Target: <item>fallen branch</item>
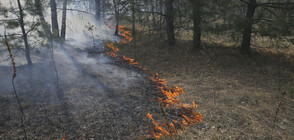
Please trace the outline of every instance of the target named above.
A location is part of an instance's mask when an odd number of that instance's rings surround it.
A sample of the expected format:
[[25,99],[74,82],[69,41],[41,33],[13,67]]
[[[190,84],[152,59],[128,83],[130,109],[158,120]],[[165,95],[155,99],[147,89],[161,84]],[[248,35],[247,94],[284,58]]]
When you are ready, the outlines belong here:
[[273,126],[271,131],[270,140],[274,139],[273,138],[275,127],[277,120],[279,119],[277,118],[283,104],[283,100],[286,93],[285,91],[283,92],[282,93],[282,98],[279,102],[276,110],[275,111],[274,117],[273,120]]

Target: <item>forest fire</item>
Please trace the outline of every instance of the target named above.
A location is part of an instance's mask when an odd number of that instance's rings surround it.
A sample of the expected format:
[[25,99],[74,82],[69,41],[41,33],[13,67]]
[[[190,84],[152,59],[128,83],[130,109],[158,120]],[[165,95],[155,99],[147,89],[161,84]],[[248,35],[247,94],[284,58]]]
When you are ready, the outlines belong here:
[[107,54],[113,57],[117,57],[116,52],[120,51],[119,50],[119,49],[115,47],[113,43],[109,43],[105,44],[108,45],[106,46],[112,50],[109,52],[107,52]]
[[124,39],[130,42],[132,41],[132,36],[131,38],[132,34],[129,32],[131,31],[125,31],[121,34],[124,38]]
[[[190,125],[196,124],[202,121],[202,114],[195,112],[196,107],[197,109],[197,105],[194,101],[192,105],[184,104],[177,98],[179,95],[185,93],[183,89],[177,86],[171,87],[167,86],[166,79],[161,79],[158,75],[148,71],[152,75],[150,78],[153,82],[157,84],[158,91],[163,95],[154,100],[164,104],[166,108],[177,110],[181,113],[181,117],[174,119],[169,119],[165,116],[165,123],[156,122],[153,117],[151,113],[148,113],[147,116],[152,122],[150,126],[151,132],[150,138],[154,138],[159,139],[165,136],[171,136],[183,130],[185,126]],[[132,41],[131,33],[125,29],[125,26],[119,26],[119,31],[123,38],[123,42],[119,42],[124,44]],[[140,67],[138,62],[131,58],[122,55],[123,60],[129,64],[146,71],[148,69]],[[117,57],[116,53],[120,50],[111,43],[106,43],[107,47],[111,49],[111,52],[107,54],[113,57]],[[115,27],[107,25],[110,29]],[[167,114],[164,112],[165,115]]]
[[[202,121],[202,114],[200,113],[195,112],[196,107],[197,109],[197,103],[196,105],[194,101],[192,105],[184,104],[178,99],[176,97],[185,92],[182,88],[176,86],[172,87],[168,87],[165,79],[158,78],[158,74],[154,74],[151,78],[153,82],[157,83],[157,87],[160,93],[161,93],[165,96],[161,97],[158,97],[157,101],[160,102],[164,103],[168,108],[173,108],[177,110],[180,110],[182,118],[178,119],[182,121],[170,120],[172,121],[169,125],[165,124],[163,124],[159,128],[159,123],[154,121],[151,114],[147,114],[148,118],[152,120],[154,126],[154,130],[152,130],[151,134],[157,139],[158,139],[163,136],[168,136],[174,134],[183,130],[184,126],[191,125],[198,123]],[[166,133],[163,131],[161,131],[162,129],[167,131],[170,133]],[[157,132],[153,131],[157,129]],[[176,128],[174,124],[176,124]]]
[[0,122],[0,140],[57,139],[61,140],[74,139],[147,140],[170,139],[283,139],[294,139],[294,8],[294,0],[239,0],[217,1],[185,0],[0,0],[0,62]]
[[[158,125],[160,124],[154,120],[152,116],[152,114],[148,113],[147,115],[149,119],[151,119],[154,125],[154,128],[151,127],[152,132],[151,130],[151,132],[153,136],[157,139],[161,138],[159,137],[170,135],[170,132],[164,128]],[[171,122],[171,126],[175,127],[174,126]],[[153,130],[159,131],[157,133]]]
[[123,59],[126,61],[130,64],[136,66],[140,63],[136,62],[135,61],[135,60],[124,56],[123,55]]
[[167,84],[164,82],[167,80],[163,79],[160,79],[158,76],[158,74],[155,74],[155,75],[151,77],[151,80],[156,83],[157,83],[157,87],[161,93],[165,95],[165,99],[161,98],[158,98],[158,101],[165,103],[167,107],[171,107],[170,106],[175,104],[177,103],[181,103],[179,99],[174,98],[178,96],[179,96],[179,95],[184,93],[184,90],[181,88],[176,86],[174,87],[167,87]]

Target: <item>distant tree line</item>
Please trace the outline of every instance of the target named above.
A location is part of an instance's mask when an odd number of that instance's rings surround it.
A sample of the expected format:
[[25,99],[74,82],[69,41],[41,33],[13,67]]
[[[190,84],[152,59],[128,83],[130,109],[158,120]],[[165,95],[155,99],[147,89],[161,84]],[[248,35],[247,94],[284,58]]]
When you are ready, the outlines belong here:
[[220,33],[230,33],[234,36],[241,36],[240,52],[245,55],[250,54],[251,39],[253,34],[266,37],[275,38],[287,37],[293,35],[294,25],[293,19],[294,17],[294,2],[290,0],[212,0],[208,1],[204,0],[111,0],[113,3],[117,24],[119,20],[124,18],[133,22],[133,30],[135,30],[135,24],[149,27],[148,32],[156,32],[165,31],[166,40],[170,47],[174,46],[176,43],[176,32],[180,32],[184,30],[189,31],[193,31],[193,50],[201,49],[201,37],[203,32],[207,32],[219,34]]

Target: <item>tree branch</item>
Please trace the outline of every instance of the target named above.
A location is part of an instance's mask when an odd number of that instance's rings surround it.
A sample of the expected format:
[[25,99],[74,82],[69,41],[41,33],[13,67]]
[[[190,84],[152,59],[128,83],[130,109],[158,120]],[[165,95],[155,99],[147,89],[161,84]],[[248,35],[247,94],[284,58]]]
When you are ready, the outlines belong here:
[[293,9],[294,7],[294,3],[292,2],[287,2],[285,3],[262,3],[258,4],[258,6],[262,6],[267,7],[278,9]]
[[[22,36],[22,34],[7,34],[9,35],[5,35],[10,37],[17,36]],[[0,34],[0,37],[5,37],[5,36]]]
[[34,30],[34,29],[40,25],[40,23],[35,23],[37,24],[34,24],[32,28],[29,30],[28,30],[26,34],[30,34],[28,33]]
[[[94,17],[94,14],[90,13],[89,12],[76,9],[65,9],[69,11],[74,11],[83,13],[93,15]],[[58,8],[56,9],[62,10],[64,8]]]
[[155,12],[145,11],[140,11],[140,10],[138,11],[144,13],[157,14],[161,16],[167,16],[164,14],[159,12]]
[[245,1],[246,0],[242,0],[240,1],[248,5],[249,5],[249,2]]

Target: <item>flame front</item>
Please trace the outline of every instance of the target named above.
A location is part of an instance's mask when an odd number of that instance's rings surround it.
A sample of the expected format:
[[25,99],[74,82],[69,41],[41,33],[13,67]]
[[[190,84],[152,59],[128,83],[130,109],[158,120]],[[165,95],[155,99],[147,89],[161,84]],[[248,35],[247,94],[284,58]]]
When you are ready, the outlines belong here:
[[[122,34],[120,35],[124,38],[123,39],[122,43],[127,43],[132,41],[133,40],[132,35],[130,32],[131,31],[126,30],[126,27],[124,26],[118,26],[118,31]],[[106,26],[113,29],[115,28],[115,27],[108,25]]]
[[136,66],[140,63],[136,62],[135,61],[135,60],[124,56],[123,55],[123,59],[126,61],[130,64]]
[[152,116],[152,114],[148,113],[147,116],[150,120],[151,118],[153,125],[154,123],[154,128],[152,127],[150,128],[155,130],[153,131],[151,131],[151,132],[155,138],[159,139],[159,138],[163,136],[170,135],[170,132],[166,129],[158,125],[160,124],[154,120]]
[[[190,125],[196,124],[202,121],[202,114],[200,113],[195,112],[197,105],[194,101],[192,105],[190,105],[182,103],[179,99],[175,98],[179,96],[179,95],[184,93],[183,89],[177,86],[175,86],[171,87],[167,86],[166,79],[162,79],[158,77],[158,74],[155,74],[149,71],[145,68],[140,67],[138,62],[131,58],[125,57],[127,56],[122,56],[122,59],[128,63],[129,64],[148,72],[152,75],[150,78],[153,82],[157,84],[158,91],[163,95],[155,100],[157,101],[164,104],[167,108],[172,108],[178,110],[180,110],[181,114],[181,117],[176,120],[172,119],[171,120],[167,120],[165,121],[170,121],[172,122],[160,123],[155,121],[151,113],[148,113],[147,116],[152,122],[151,129],[151,134],[153,138],[159,139],[165,136],[170,136],[182,131],[183,130],[185,126]],[[120,43],[127,43],[132,41],[133,40],[131,32],[126,30],[125,26],[119,26],[119,33],[120,31],[122,38],[123,36],[123,41]],[[120,50],[112,43],[106,43],[107,47],[111,49],[111,52],[108,52],[109,55],[115,58],[117,58],[117,52]],[[106,25],[110,28],[115,28],[112,26]]]
[[120,50],[116,47],[115,47],[113,43],[108,43],[105,45],[108,45],[106,46],[112,50],[109,52],[107,52],[107,54],[113,57],[117,57],[116,51],[117,52]]

